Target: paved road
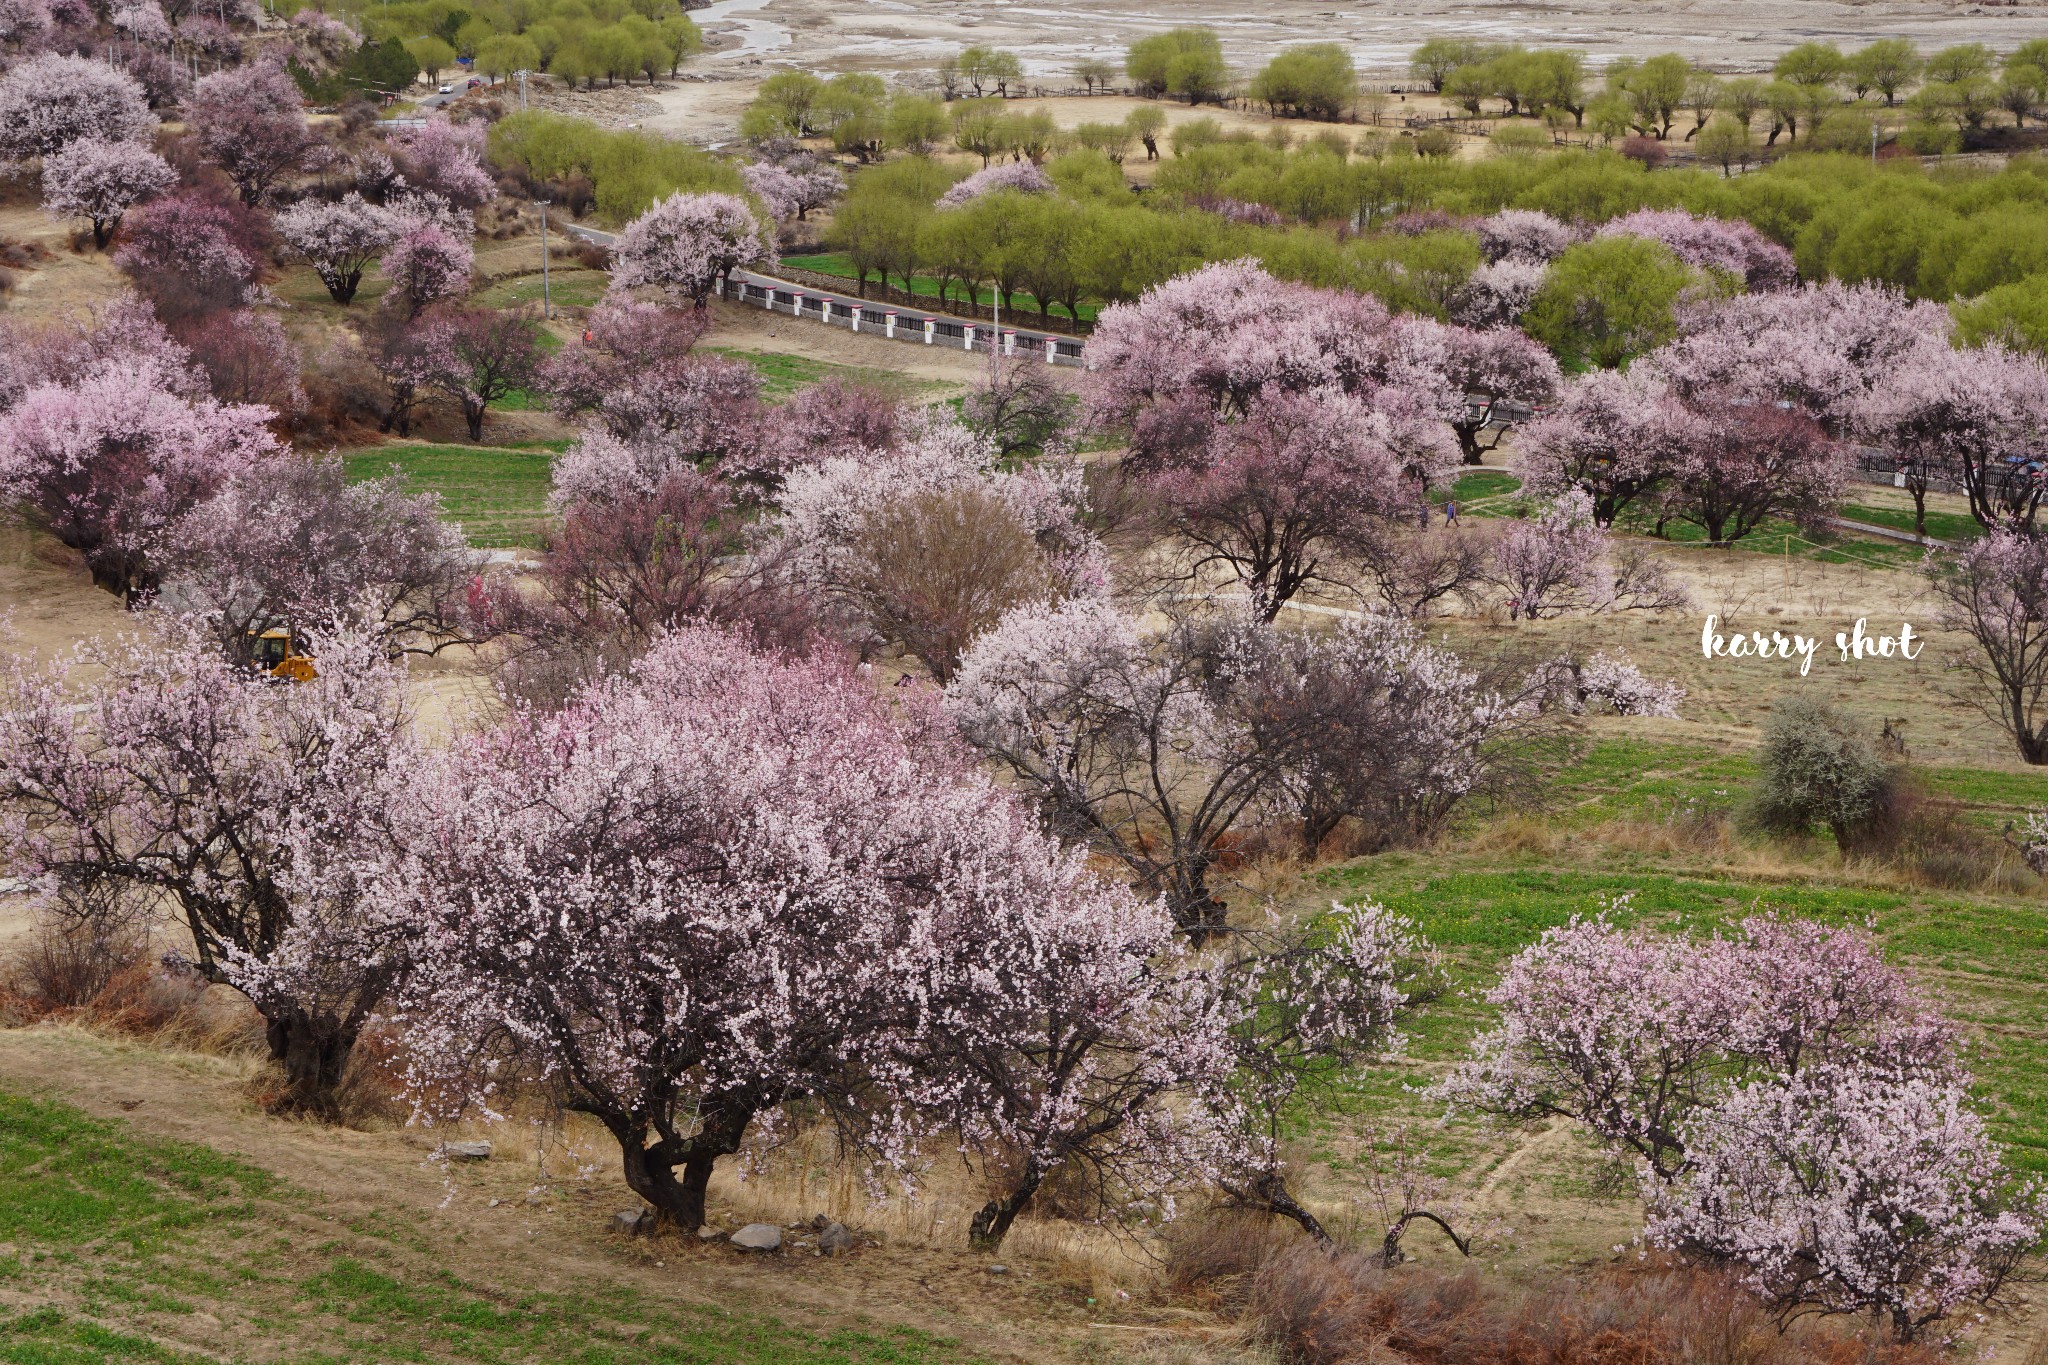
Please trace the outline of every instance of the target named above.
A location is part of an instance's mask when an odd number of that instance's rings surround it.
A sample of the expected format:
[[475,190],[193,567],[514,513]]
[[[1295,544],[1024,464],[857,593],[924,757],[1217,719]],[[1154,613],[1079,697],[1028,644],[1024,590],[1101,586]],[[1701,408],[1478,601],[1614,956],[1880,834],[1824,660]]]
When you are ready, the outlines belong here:
[[[833,292],[748,270],[735,270],[732,277],[760,288],[773,288],[786,295],[800,291],[808,301],[830,299],[836,313],[862,306],[869,321],[863,331],[881,328],[880,314],[891,309],[897,313],[899,330],[920,334],[927,318],[965,326],[970,323],[985,330],[989,324],[986,319],[968,319],[936,310],[923,310],[862,299],[858,294]],[[1072,356],[1084,339],[1062,333],[1051,333],[1005,322],[1003,331],[1016,333],[1020,341],[1041,346],[1048,341],[1060,343],[1062,360]],[[618,234],[573,224],[564,225],[571,235],[607,246],[616,245]],[[777,308],[786,308],[786,300],[778,299]]]

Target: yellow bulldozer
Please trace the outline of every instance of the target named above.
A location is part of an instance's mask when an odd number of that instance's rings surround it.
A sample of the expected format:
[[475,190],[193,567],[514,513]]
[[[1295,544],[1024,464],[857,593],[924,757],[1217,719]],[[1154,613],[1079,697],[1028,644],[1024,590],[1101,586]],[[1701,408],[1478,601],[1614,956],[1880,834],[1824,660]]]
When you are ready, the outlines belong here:
[[257,669],[283,681],[296,682],[310,681],[318,675],[312,657],[300,650],[289,629],[280,627],[253,633],[252,663]]

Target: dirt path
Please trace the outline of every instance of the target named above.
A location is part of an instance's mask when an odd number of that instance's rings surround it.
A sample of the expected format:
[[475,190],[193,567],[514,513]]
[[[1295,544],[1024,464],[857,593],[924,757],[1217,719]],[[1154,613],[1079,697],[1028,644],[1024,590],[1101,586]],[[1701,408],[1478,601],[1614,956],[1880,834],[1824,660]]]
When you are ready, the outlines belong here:
[[0,1030],[0,1088],[69,1103],[99,1117],[125,1121],[147,1134],[208,1146],[264,1168],[318,1197],[318,1214],[343,1221],[397,1219],[435,1267],[473,1282],[539,1288],[587,1280],[594,1275],[666,1302],[708,1304],[770,1315],[793,1326],[823,1331],[864,1323],[911,1327],[956,1336],[992,1359],[1036,1362],[1077,1357],[1090,1338],[1084,1290],[1060,1284],[1012,1255],[1010,1275],[991,1277],[986,1258],[960,1251],[874,1247],[834,1261],[798,1252],[770,1258],[742,1258],[723,1246],[673,1238],[626,1242],[606,1232],[612,1210],[636,1205],[610,1166],[559,1181],[538,1181],[530,1157],[446,1166],[429,1160],[433,1142],[420,1130],[360,1132],[279,1120],[263,1115],[244,1094],[253,1064],[102,1038],[72,1027]]

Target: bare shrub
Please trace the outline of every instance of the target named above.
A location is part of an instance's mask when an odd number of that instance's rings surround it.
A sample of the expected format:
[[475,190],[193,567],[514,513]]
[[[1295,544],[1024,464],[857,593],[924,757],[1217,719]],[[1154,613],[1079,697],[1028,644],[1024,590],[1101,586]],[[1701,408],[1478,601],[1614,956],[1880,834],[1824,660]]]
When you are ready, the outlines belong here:
[[82,1008],[101,995],[118,976],[146,961],[149,949],[147,918],[138,899],[121,884],[102,880],[65,880],[36,908],[31,938],[13,965],[13,991],[33,1017]]
[[1172,1274],[1176,1284],[1241,1304],[1240,1318],[1290,1360],[1305,1365],[1412,1362],[1416,1365],[1818,1365],[1934,1365],[1944,1357],[1932,1347],[1877,1344],[1831,1323],[1782,1332],[1759,1303],[1722,1276],[1660,1267],[1554,1278],[1537,1284],[1506,1284],[1500,1277],[1412,1268],[1388,1272],[1375,1254],[1331,1254],[1298,1244],[1266,1256],[1249,1273],[1227,1256],[1191,1258]]
[[1836,708],[1808,697],[1790,695],[1775,704],[1757,760],[1760,777],[1752,808],[1760,826],[1778,833],[1804,835],[1817,823],[1827,827],[1844,853],[1877,853],[1896,846],[1903,796],[1902,774],[1883,758],[1864,731]]
[[1012,606],[1053,595],[1055,585],[1030,530],[1000,498],[973,486],[931,492],[880,510],[868,518],[861,534],[859,568],[847,588],[868,621],[884,636],[896,641],[925,664],[942,684],[951,678],[967,643],[993,625]]

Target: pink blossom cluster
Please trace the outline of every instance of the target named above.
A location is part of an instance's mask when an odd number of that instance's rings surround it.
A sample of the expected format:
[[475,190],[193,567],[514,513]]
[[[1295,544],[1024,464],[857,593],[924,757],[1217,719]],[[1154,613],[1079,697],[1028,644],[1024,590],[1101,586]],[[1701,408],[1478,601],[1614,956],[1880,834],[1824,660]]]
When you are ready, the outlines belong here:
[[210,397],[186,350],[172,342],[144,305],[131,301],[109,311],[106,324],[57,352],[0,362],[0,401],[16,394],[0,411],[0,498],[27,509],[61,541],[81,552],[99,584],[130,597],[156,586],[156,540],[169,524],[214,494],[234,474],[273,456],[279,445],[267,426],[274,414],[266,407],[220,403]]
[[1053,184],[1036,163],[1028,161],[1013,161],[994,164],[975,172],[946,190],[935,203],[939,209],[956,208],[984,195],[1002,191],[1031,194],[1051,192]]
[[1906,1338],[1970,1303],[1993,1302],[2045,1226],[2040,1191],[2011,1178],[1966,1100],[1970,1079],[1959,1058],[1956,1033],[1865,933],[1760,915],[1710,939],[1619,928],[1610,916],[1553,929],[1511,961],[1489,998],[1502,1022],[1473,1043],[1473,1056],[1436,1089],[1454,1108],[1516,1120],[1548,1115],[1572,1119],[1640,1159],[1652,1241],[1701,1260],[1731,1262],[1787,1318],[1808,1312],[1877,1312]]
[[1096,593],[1108,587],[1108,560],[1099,539],[1081,525],[1086,496],[1077,462],[1047,458],[1013,471],[1001,468],[992,443],[944,413],[927,410],[906,416],[892,444],[878,448],[855,447],[790,470],[784,479],[775,533],[787,549],[786,565],[798,579],[824,587],[860,578],[867,522],[876,514],[929,494],[970,486],[992,495],[1038,544],[1054,580],[1073,592]]
[[176,183],[177,176],[160,156],[138,143],[86,138],[74,142],[45,160],[42,169],[43,207],[53,215],[86,218],[92,225],[96,245],[102,247],[129,208],[166,190]]
[[22,60],[0,75],[0,162],[31,160],[55,154],[73,142],[90,139],[112,142],[145,142],[158,123],[139,84],[126,73],[100,60],[47,52]]
[[744,199],[726,193],[677,193],[655,204],[625,227],[613,252],[611,288],[622,291],[642,287],[656,289],[674,301],[687,300],[702,310],[714,286],[733,270],[764,258],[771,246],[766,234]]
[[1476,226],[1481,249],[1488,263],[1517,262],[1538,266],[1545,265],[1559,256],[1576,240],[1577,234],[1571,226],[1541,211],[1506,209],[1480,220]]
[[445,117],[436,117],[418,127],[402,130],[392,141],[405,184],[420,192],[434,196],[459,210],[472,210],[497,197],[496,182],[484,162],[485,128],[481,123],[459,124]]
[[1642,209],[1603,224],[1593,235],[1600,237],[1628,235],[1646,238],[1665,244],[1684,263],[1736,278],[1752,293],[1789,289],[1797,283],[1797,271],[1790,251],[1760,234],[1751,224],[1739,219],[1698,216],[1680,209]]
[[1484,264],[1475,269],[1454,298],[1451,310],[1453,321],[1468,327],[1515,326],[1533,303],[1548,275],[1548,264],[1523,257],[1511,256]]

